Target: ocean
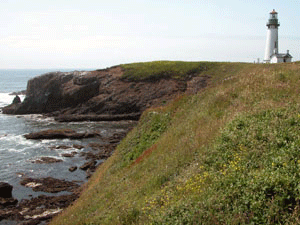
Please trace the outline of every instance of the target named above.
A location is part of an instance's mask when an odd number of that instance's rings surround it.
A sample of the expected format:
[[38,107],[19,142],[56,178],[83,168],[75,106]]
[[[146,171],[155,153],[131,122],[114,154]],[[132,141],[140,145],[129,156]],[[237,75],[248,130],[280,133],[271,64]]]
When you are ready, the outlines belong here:
[[[126,122],[120,122],[116,123],[112,122],[94,122],[72,123],[60,123],[56,122],[51,118],[46,118],[41,115],[26,115],[22,116],[14,115],[5,115],[0,112],[0,182],[6,182],[13,185],[13,197],[19,200],[38,196],[42,194],[47,195],[53,195],[49,193],[34,192],[29,188],[20,185],[21,179],[25,177],[37,178],[50,177],[72,181],[87,182],[86,173],[79,169],[71,173],[68,169],[73,166],[79,167],[85,162],[83,157],[78,154],[72,158],[63,157],[62,153],[70,153],[74,151],[89,151],[88,146],[80,150],[72,148],[64,149],[52,149],[56,146],[71,146],[75,144],[86,146],[91,142],[95,142],[99,143],[99,139],[94,138],[81,140],[71,140],[67,139],[59,140],[27,140],[22,136],[27,133],[48,129],[54,129],[69,128],[78,131],[85,131],[96,130],[100,132],[102,136],[109,136],[113,133],[123,131],[127,126]],[[31,78],[51,71],[57,71],[58,70],[0,70],[0,75],[1,79],[0,86],[0,107],[10,104],[15,96],[8,93],[26,90],[27,81]],[[41,157],[51,157],[64,160],[63,162],[48,164],[37,164],[32,162]],[[65,72],[73,70],[71,70],[59,70]],[[26,96],[20,96],[22,100]],[[66,194],[62,192],[57,194]]]

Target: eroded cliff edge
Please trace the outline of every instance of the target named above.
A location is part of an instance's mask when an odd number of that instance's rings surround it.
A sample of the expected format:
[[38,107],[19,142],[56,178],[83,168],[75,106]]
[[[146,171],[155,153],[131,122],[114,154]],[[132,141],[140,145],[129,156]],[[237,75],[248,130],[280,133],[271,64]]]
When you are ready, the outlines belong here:
[[55,72],[44,74],[36,77],[28,81],[26,97],[22,103],[16,104],[12,104],[2,109],[3,113],[8,114],[39,114],[41,113],[67,119],[76,117],[83,120],[87,118],[91,120],[111,119],[111,115],[117,120],[123,118],[117,115],[127,116],[130,120],[134,118],[149,107],[162,105],[175,97],[186,92],[196,92],[207,85],[208,77],[193,74],[185,79],[177,79],[165,78],[152,80],[132,81],[122,78],[123,70],[121,66],[117,66],[106,69],[93,71]]

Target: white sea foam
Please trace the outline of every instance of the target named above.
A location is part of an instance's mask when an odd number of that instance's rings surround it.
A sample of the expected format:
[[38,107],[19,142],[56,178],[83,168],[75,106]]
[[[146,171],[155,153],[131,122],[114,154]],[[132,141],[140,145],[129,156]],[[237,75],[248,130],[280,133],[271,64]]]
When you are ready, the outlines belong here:
[[0,140],[4,141],[2,142],[14,143],[16,145],[23,145],[24,147],[27,146],[32,146],[33,142],[32,140],[29,140],[23,137],[23,135],[3,134],[5,135],[0,136]]

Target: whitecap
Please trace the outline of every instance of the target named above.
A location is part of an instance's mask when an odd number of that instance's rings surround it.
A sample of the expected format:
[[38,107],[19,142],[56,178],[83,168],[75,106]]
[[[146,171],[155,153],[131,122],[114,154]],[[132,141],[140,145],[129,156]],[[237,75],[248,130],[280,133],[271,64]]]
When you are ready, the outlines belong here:
[[41,143],[44,144],[49,144],[57,142],[57,140],[55,139],[45,139],[41,140]]
[[32,146],[34,142],[32,141],[34,140],[29,140],[23,137],[23,135],[17,135],[7,134],[2,136],[1,135],[0,140],[2,140],[4,142],[11,143],[15,146],[20,146],[20,145],[25,147],[26,146]]

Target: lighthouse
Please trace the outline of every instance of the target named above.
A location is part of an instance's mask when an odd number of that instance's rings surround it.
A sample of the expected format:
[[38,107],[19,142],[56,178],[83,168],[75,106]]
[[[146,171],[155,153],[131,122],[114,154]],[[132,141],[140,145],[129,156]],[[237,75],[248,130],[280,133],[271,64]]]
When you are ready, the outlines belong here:
[[289,50],[287,50],[287,53],[281,54],[279,54],[278,35],[278,28],[280,25],[278,21],[278,14],[274,9],[272,10],[274,11],[270,12],[270,16],[266,26],[268,27],[267,34],[266,46],[264,60],[265,63],[272,63],[287,62],[291,62],[292,57],[289,53]]

